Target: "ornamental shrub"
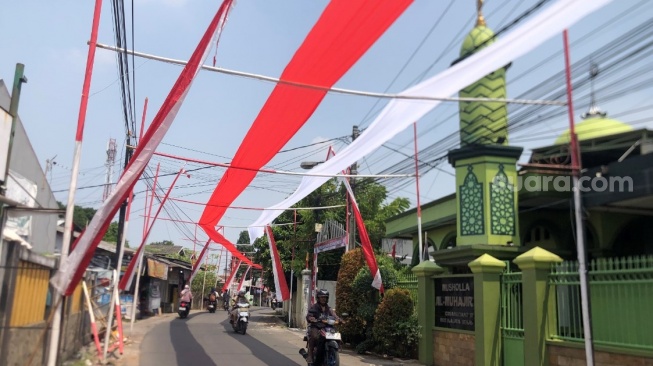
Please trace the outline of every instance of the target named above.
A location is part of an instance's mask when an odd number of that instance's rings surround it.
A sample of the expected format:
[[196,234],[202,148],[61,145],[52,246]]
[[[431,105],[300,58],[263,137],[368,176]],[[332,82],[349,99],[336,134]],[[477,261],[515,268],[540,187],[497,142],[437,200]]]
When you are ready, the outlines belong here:
[[379,305],[374,316],[374,326],[372,334],[374,340],[378,351],[398,357],[414,357],[416,353],[419,339],[419,326],[416,315],[414,313],[413,303],[409,291],[399,288],[396,288],[386,291],[383,299]]
[[360,299],[353,290],[351,286],[357,274],[364,265],[364,258],[361,249],[357,248],[346,253],[342,256],[336,287],[336,305],[338,314],[348,313],[349,315],[344,323],[339,328],[344,342],[356,344],[365,339],[365,323],[363,319],[357,315],[357,310],[360,304]]

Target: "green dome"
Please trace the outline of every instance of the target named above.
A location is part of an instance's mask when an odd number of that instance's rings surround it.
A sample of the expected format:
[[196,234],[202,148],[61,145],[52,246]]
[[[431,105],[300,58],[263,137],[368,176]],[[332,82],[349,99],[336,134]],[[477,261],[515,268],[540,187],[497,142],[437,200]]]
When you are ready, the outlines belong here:
[[466,37],[463,43],[460,54],[461,57],[465,56],[471,53],[476,50],[476,48],[483,44],[482,48],[486,47],[495,41],[494,39],[484,44],[483,43],[494,37],[494,33],[491,29],[484,25],[477,25]]
[[[634,131],[632,127],[620,121],[600,116],[595,116],[586,119],[575,126],[575,131],[580,141],[632,131]],[[570,139],[570,131],[568,129],[555,140],[555,144],[569,143]]]

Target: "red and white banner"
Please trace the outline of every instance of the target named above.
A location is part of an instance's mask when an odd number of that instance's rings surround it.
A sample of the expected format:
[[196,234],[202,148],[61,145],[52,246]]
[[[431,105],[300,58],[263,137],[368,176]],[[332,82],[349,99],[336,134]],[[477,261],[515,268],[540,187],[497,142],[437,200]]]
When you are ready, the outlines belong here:
[[211,45],[217,40],[233,0],[224,0],[209,25],[197,47],[166,98],[147,131],[139,143],[127,167],[110,195],[96,213],[84,232],[77,239],[73,249],[67,258],[63,258],[59,269],[51,281],[52,285],[59,291],[68,295],[72,294],[88,266],[97,247],[119,207],[132,190],[159,144],[162,140],[175,118],[189,90],[192,83],[210,51]]
[[266,226],[266,232],[268,237],[271,259],[273,276],[274,280],[276,297],[278,301],[284,301],[289,299],[290,295],[278,252],[276,243],[274,239],[273,232],[270,226]]
[[213,242],[220,244],[231,253],[234,257],[251,266],[256,269],[260,269],[262,268],[259,264],[254,264],[251,260],[238,250],[237,247],[216,230],[215,229],[209,230],[204,228],[206,233]]
[[210,238],[206,243],[201,251],[199,256],[193,265],[189,281],[192,285],[192,282],[199,268],[201,268],[201,263],[209,246],[211,242]]
[[[433,77],[398,94],[407,97],[417,97],[424,96],[445,98],[455,94],[462,89],[529,52],[552,37],[558,35],[579,20],[609,3],[612,0],[558,0],[495,42],[443,71]],[[442,101],[434,100],[415,100],[399,98],[391,100],[372,123],[354,141],[339,152],[338,156],[311,169],[311,173],[324,176],[305,176],[294,193],[278,204],[268,207],[248,229],[251,242],[263,235],[263,227],[269,224],[284,211],[318,188],[336,174],[368,155],[436,107]]]
[[[334,0],[329,2],[320,17],[282,73],[280,79],[328,88],[334,85],[361,57],[412,2],[412,0],[370,1]],[[326,96],[327,90],[300,87],[278,82],[244,138],[230,164],[236,168],[229,167],[221,179],[208,202],[199,222],[201,226],[214,241],[220,242],[213,237],[215,229],[226,210],[251,182],[261,168],[271,160],[305,123]],[[260,228],[261,236],[267,224]]]
[[232,266],[232,268],[231,272],[222,289],[223,292],[231,289],[232,284],[238,269],[239,268],[242,261],[238,260],[236,267]]
[[242,290],[244,282],[246,279],[247,275],[252,267],[253,266],[248,266],[246,270],[242,276],[239,283],[237,290],[239,292]]
[[377,288],[382,294],[384,290],[381,276],[369,237],[362,217],[352,190],[348,180],[342,179],[349,194],[351,200],[359,235],[361,239],[361,246],[367,264],[373,277],[372,287]]

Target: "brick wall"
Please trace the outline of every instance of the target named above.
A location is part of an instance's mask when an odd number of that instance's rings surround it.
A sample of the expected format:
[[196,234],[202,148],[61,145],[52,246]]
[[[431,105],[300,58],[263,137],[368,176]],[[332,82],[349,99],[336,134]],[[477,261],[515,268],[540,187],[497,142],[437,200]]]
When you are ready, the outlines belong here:
[[433,357],[435,366],[473,366],[475,359],[475,336],[471,334],[467,334],[461,333],[436,330],[437,331],[433,331],[434,341],[434,353]]
[[[549,357],[549,365],[554,366],[586,366],[585,357],[585,352],[584,348],[570,347],[559,345],[548,344],[547,346]],[[596,366],[611,366],[615,365],[624,366],[653,366],[653,358],[614,353],[595,350],[594,357]]]

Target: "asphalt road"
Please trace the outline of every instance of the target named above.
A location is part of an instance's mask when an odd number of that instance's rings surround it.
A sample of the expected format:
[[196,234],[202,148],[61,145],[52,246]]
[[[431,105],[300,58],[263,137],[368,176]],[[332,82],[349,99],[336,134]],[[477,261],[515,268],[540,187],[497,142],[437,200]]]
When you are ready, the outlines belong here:
[[[138,322],[132,337],[132,342],[127,346],[125,355],[113,364],[124,366],[212,365],[265,366],[303,366],[307,363],[297,351],[306,345],[302,340],[303,331],[298,329],[289,329],[275,318],[275,313],[269,308],[253,307],[251,311],[251,320],[246,335],[235,333],[228,321],[225,311],[219,310],[213,314],[203,311],[193,311],[187,319],[180,319],[175,313]],[[389,360],[370,355],[358,355],[353,350],[345,349],[340,356],[340,366],[379,366],[420,365],[414,360]]]
[[153,327],[144,337],[140,347],[140,366],[195,365],[222,365],[257,366],[261,365],[282,366],[307,365],[302,356],[298,354],[298,349],[302,347],[301,335],[276,325],[269,308],[254,308],[251,312],[251,321],[246,335],[234,332],[226,317],[226,312],[220,311],[212,314],[205,311],[191,313],[187,319],[172,318]]

